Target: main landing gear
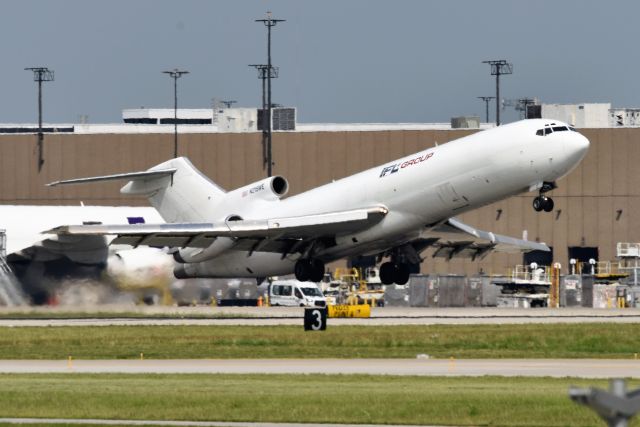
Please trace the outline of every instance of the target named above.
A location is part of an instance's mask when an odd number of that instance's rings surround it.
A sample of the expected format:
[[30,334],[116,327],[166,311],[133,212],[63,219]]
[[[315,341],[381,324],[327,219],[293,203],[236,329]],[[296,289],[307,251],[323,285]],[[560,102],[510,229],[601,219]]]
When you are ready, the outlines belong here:
[[379,273],[380,279],[383,284],[388,285],[395,283],[399,285],[403,285],[407,283],[409,279],[410,271],[409,265],[405,263],[401,263],[385,262],[380,267]]
[[538,212],[542,211],[549,212],[553,211],[554,207],[554,203],[553,199],[543,195],[547,192],[557,188],[556,182],[544,182],[542,186],[539,191],[539,196],[535,197],[533,201],[533,206],[534,210]]
[[325,270],[325,265],[322,261],[315,259],[301,259],[296,262],[294,269],[294,273],[297,280],[302,282],[307,281],[316,282],[320,282],[324,276]]

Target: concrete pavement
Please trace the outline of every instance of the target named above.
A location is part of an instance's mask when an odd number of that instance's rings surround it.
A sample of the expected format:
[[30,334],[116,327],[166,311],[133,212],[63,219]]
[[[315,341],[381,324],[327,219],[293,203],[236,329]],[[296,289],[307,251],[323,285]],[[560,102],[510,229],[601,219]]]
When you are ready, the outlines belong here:
[[599,359],[429,359],[423,355],[414,359],[207,359],[183,360],[0,360],[0,373],[124,373],[135,374],[152,373],[175,374],[357,374],[382,375],[448,376],[528,376],[533,377],[626,378],[640,378],[640,360]]

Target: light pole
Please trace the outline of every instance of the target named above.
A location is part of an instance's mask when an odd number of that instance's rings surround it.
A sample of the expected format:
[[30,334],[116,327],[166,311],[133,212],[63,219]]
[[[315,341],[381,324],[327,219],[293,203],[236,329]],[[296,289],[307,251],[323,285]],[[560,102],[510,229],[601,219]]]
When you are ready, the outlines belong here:
[[491,60],[487,61],[482,62],[490,65],[490,74],[496,76],[496,126],[500,126],[500,108],[501,104],[500,93],[500,75],[511,74],[513,73],[513,65],[505,60]]
[[54,81],[54,72],[46,67],[30,67],[24,69],[33,71],[34,81],[38,82],[38,136],[37,140],[38,150],[38,171],[40,171],[44,163],[43,152],[43,142],[42,119],[42,82],[47,81]]
[[278,78],[278,67],[272,66],[269,73],[269,66],[262,64],[251,64],[248,66],[255,68],[258,72],[258,77],[262,82],[262,108],[260,112],[259,122],[262,128],[262,139],[263,161],[263,169],[268,168],[267,165],[271,163],[268,146],[269,136],[269,132],[266,125],[266,85],[267,75],[270,75],[270,78]]
[[177,79],[184,75],[190,72],[185,70],[180,70],[176,68],[168,71],[163,71],[163,73],[167,74],[174,79],[174,153],[173,157],[176,158],[178,151],[178,144],[177,121],[177,109],[178,105],[177,96]]
[[486,119],[486,123],[489,123],[489,103],[491,99],[495,99],[495,97],[489,96],[480,96],[476,98],[483,100],[482,101],[485,103],[485,111]]
[[271,112],[272,107],[271,92],[271,77],[272,79],[271,71],[272,67],[271,56],[271,28],[275,26],[279,22],[284,22],[285,20],[272,18],[271,12],[267,12],[267,18],[254,20],[257,22],[262,22],[267,28],[267,70],[269,70],[266,77],[267,81],[267,115],[266,119],[267,125],[267,172],[269,177],[272,176],[272,168],[273,164],[272,157],[272,135]]

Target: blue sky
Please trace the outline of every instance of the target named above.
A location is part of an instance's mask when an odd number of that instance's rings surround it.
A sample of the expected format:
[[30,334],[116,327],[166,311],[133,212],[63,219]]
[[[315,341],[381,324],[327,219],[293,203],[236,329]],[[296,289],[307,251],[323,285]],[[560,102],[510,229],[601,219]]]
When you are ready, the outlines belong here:
[[[266,62],[266,29],[255,21],[271,9],[274,17],[288,20],[273,29],[273,61],[280,69],[280,78],[274,82],[274,102],[298,107],[299,122],[447,122],[453,116],[476,114],[484,116],[484,106],[476,97],[495,94],[494,81],[483,59],[506,59],[514,64],[514,74],[503,78],[502,94],[505,98],[536,97],[547,103],[608,102],[620,107],[639,107],[639,67],[637,20],[640,13],[639,1],[544,0],[532,1],[508,0],[433,0],[429,1],[329,0],[320,1],[286,0],[171,1],[163,0],[61,0],[57,1],[3,0],[0,18],[0,52],[3,62],[0,84],[0,122],[36,122],[36,85],[24,67],[47,66],[56,72],[56,81],[45,84],[45,122],[74,122],[83,114],[93,123],[120,122],[122,108],[173,106],[172,85],[162,70],[180,67],[192,72],[179,81],[180,105],[192,108],[209,108],[212,98],[237,100],[240,107],[260,105],[260,80],[248,64]],[[506,122],[518,118],[513,110],[504,110]]]

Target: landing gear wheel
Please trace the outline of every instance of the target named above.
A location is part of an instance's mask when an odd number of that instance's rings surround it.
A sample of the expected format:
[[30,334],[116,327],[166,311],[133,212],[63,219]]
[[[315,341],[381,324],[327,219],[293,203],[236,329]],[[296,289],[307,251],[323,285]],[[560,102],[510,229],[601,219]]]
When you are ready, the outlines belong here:
[[537,212],[541,212],[544,208],[545,203],[544,202],[543,196],[538,196],[533,199],[533,209]]
[[294,273],[297,280],[303,282],[307,281],[316,282],[320,282],[324,275],[325,266],[322,261],[316,260],[301,259],[297,261],[294,267]]
[[533,203],[533,207],[535,211],[539,212],[543,210],[546,212],[551,212],[554,208],[554,202],[551,198],[541,195],[534,198]]
[[309,260],[302,259],[297,261],[294,267],[294,273],[297,280],[303,282],[308,281],[310,278],[312,270],[311,264]]
[[408,264],[401,263],[397,264],[390,262],[386,262],[381,265],[379,275],[382,284],[389,285],[395,283],[400,285],[404,285],[408,282],[410,274],[410,269]]
[[395,265],[394,278],[394,282],[399,285],[404,285],[408,282],[410,274],[410,270],[409,265],[402,263]]
[[312,260],[310,263],[311,270],[308,280],[312,282],[319,282],[323,279],[325,271],[325,265],[322,261],[316,260]]
[[379,275],[382,284],[387,285],[393,284],[395,277],[394,278],[396,269],[394,264],[390,262],[386,262],[380,266]]

